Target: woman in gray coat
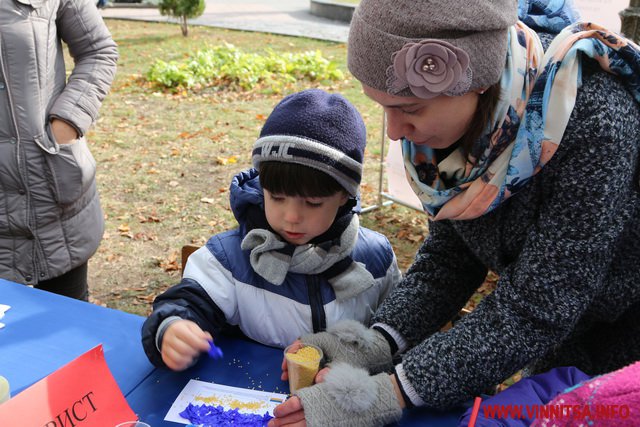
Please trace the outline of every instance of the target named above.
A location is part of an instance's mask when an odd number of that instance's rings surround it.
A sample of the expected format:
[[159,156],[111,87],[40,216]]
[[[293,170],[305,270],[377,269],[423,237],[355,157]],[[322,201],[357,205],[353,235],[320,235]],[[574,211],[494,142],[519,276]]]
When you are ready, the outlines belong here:
[[[117,47],[93,2],[88,0],[3,0],[0,6],[0,277],[76,298],[87,300],[87,261],[97,248],[103,233],[104,224],[95,183],[95,162],[87,146],[85,134],[97,117],[99,108],[116,73]],[[67,80],[61,41],[66,43],[75,64]]]

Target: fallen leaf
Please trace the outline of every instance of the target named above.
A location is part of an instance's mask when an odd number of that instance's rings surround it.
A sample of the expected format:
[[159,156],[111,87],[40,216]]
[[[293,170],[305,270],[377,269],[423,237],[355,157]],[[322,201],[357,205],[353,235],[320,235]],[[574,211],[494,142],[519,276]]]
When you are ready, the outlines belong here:
[[234,156],[227,157],[227,158],[219,156],[216,157],[216,163],[220,165],[234,164],[238,162],[238,157],[234,155]]
[[138,295],[137,294],[136,299],[141,300],[148,303],[152,303],[154,301],[155,297],[154,295]]
[[139,219],[141,223],[151,223],[149,222],[155,223],[159,223],[161,222],[160,218],[156,217],[152,215],[150,215],[145,217],[143,216],[138,216]]
[[133,235],[133,240],[152,241],[157,239],[154,235],[145,233],[143,232],[139,232]]
[[177,261],[178,255],[178,253],[179,252],[175,251],[170,254],[168,258],[160,261],[159,266],[164,269],[164,271],[168,272],[172,271],[176,271],[180,270],[180,267]]

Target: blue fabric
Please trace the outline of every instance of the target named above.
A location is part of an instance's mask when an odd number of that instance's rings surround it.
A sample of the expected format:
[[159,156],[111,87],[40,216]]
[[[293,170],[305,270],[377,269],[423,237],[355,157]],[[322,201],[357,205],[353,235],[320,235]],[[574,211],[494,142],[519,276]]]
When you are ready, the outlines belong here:
[[537,32],[544,32],[553,34],[557,34],[563,29],[579,20],[579,13],[573,4],[573,0],[519,0],[518,9],[518,16],[521,21]]
[[[545,373],[525,378],[516,383],[505,390],[483,401],[474,427],[527,427],[534,421],[527,416],[527,408],[532,411],[535,406],[544,405],[568,388],[576,386],[591,377],[575,367],[559,367]],[[503,418],[492,417],[486,408],[510,407],[521,407],[522,418],[507,415]],[[459,427],[464,427],[468,426],[472,411],[470,407],[462,416],[459,423]]]
[[229,188],[230,194],[230,204],[232,211],[240,226],[243,236],[246,232],[244,226],[249,208],[254,205],[264,209],[264,194],[259,181],[257,169],[250,169],[236,174],[233,178]]

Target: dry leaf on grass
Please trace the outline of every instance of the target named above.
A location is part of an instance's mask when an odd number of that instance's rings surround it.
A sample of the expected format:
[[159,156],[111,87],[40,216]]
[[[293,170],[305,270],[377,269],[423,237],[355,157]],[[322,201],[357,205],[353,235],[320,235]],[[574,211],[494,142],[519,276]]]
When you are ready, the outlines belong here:
[[178,253],[179,252],[175,251],[170,254],[168,258],[159,261],[159,266],[167,272],[175,271],[179,271],[180,270],[180,266],[178,263]]
[[216,159],[216,163],[220,165],[224,165],[233,164],[237,163],[238,159],[238,157],[234,155],[229,157],[224,158],[226,157],[217,156]]

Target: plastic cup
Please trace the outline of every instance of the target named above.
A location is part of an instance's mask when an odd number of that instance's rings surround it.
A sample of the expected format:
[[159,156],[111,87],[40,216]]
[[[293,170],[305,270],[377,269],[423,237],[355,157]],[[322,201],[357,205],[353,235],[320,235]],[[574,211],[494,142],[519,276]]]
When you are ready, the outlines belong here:
[[0,404],[5,402],[10,399],[10,389],[9,384],[6,378],[2,376],[0,376]]
[[116,425],[115,427],[151,427],[150,425],[144,422],[140,421],[128,421]]
[[299,344],[293,344],[285,348],[284,354],[287,362],[290,392],[292,394],[302,388],[310,386],[314,383],[314,379],[319,369],[323,353],[321,349],[312,345],[297,343]]

